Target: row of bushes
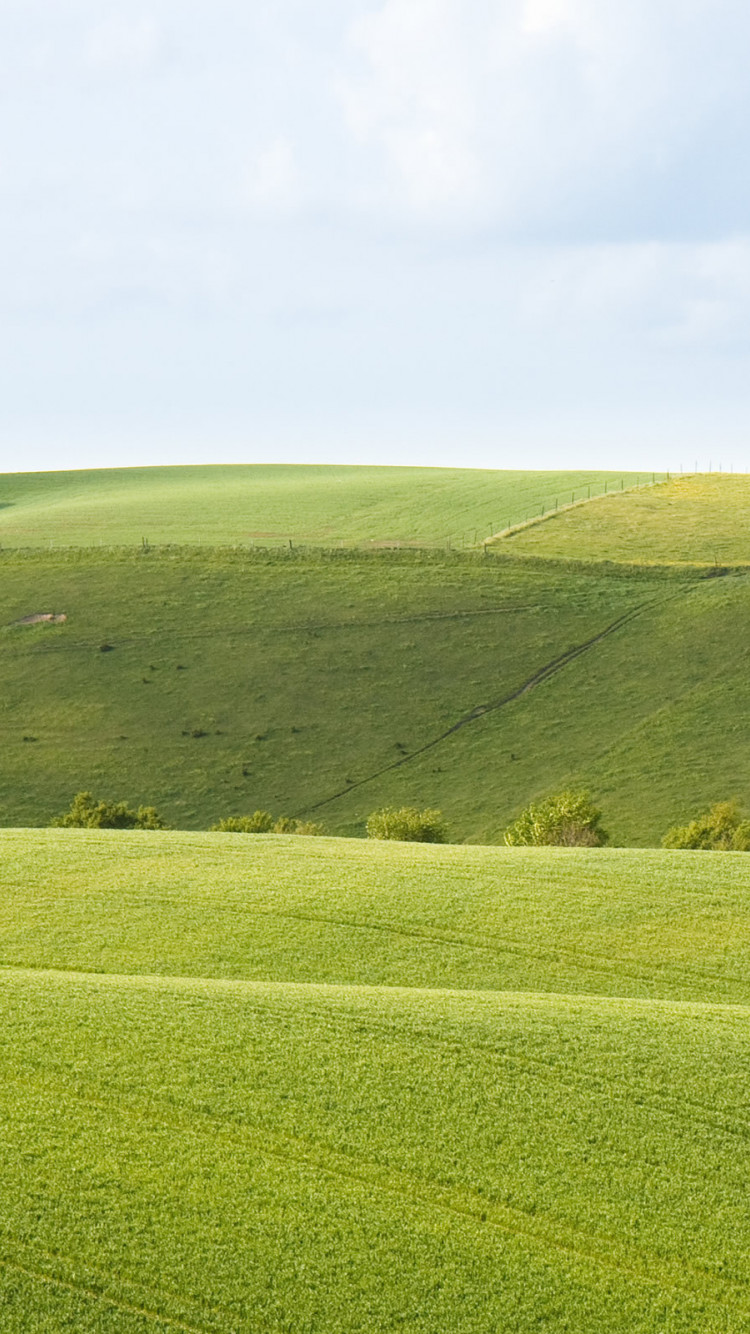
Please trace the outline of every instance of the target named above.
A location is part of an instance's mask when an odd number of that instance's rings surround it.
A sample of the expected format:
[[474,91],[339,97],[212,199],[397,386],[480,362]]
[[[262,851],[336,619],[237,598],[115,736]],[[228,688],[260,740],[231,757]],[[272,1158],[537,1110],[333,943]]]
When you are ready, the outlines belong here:
[[[602,846],[609,840],[601,824],[602,813],[594,804],[588,792],[569,789],[529,805],[505,831],[504,840],[508,846]],[[750,820],[743,818],[737,802],[721,802],[687,825],[671,827],[662,841],[666,848],[750,851]],[[80,792],[75,797],[69,810],[52,822],[59,827],[134,829],[160,830],[168,827],[154,807],[129,808],[126,803],[96,800],[90,792]],[[422,810],[412,807],[386,807],[372,813],[366,823],[367,836],[374,839],[434,843],[448,842],[449,827],[441,811],[430,808]],[[253,834],[274,833],[317,836],[327,832],[321,824],[288,816],[274,817],[267,810],[257,810],[251,815],[226,817],[212,826],[212,831]]]
[[[96,799],[91,792],[86,791],[77,793],[67,812],[52,821],[53,826],[68,828],[93,828],[163,830],[169,827],[154,807],[143,807],[131,808],[124,802],[114,802]],[[226,818],[211,826],[212,831],[250,833],[276,832],[285,834],[318,835],[326,833],[321,825],[287,816],[275,818],[269,812],[259,810],[252,815]]]

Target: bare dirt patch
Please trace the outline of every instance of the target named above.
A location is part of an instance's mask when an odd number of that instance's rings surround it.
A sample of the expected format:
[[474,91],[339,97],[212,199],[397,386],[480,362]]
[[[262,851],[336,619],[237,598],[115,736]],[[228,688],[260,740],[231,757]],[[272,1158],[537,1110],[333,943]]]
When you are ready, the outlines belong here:
[[67,619],[67,613],[43,612],[45,613],[32,613],[13,622],[14,625],[31,625],[43,623],[64,623]]

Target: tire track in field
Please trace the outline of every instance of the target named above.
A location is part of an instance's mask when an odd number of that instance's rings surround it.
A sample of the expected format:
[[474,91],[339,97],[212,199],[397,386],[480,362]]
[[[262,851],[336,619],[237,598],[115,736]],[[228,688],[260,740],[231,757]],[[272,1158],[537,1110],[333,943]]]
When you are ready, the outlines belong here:
[[388,763],[365,777],[354,781],[331,795],[300,809],[296,815],[302,815],[316,811],[355,790],[373,781],[384,774],[402,767],[433,749],[465,727],[491,713],[498,711],[527,694],[648,610],[681,596],[686,590],[682,589],[663,598],[653,598],[626,611],[590,638],[570,648],[539,668],[518,687],[504,695],[477,706],[462,716],[448,728],[408,754]]
[[[572,966],[578,965],[581,972],[600,973],[613,978],[625,977],[653,983],[663,979],[637,959],[599,954],[583,949],[577,950],[556,945],[545,948],[535,946],[530,942],[503,937],[494,939],[434,934],[422,928],[283,910],[272,907],[254,906],[246,910],[257,916],[359,931],[369,931],[433,945],[442,945],[498,955],[507,955],[527,960]],[[692,967],[678,963],[670,963],[668,981],[672,979],[687,986],[703,980],[721,983],[734,983],[750,987],[750,977]],[[0,959],[0,968],[20,966]],[[728,1003],[740,1005],[747,1003],[737,1000]]]
[[[215,640],[223,635],[230,637],[287,634],[319,634],[335,631],[390,628],[448,621],[469,621],[481,618],[553,610],[544,604],[539,602],[528,604],[505,604],[462,610],[434,610],[405,615],[356,618],[346,620],[285,622],[257,621],[235,626],[220,625],[202,629],[169,623],[147,632],[112,638],[113,646],[119,648],[135,648],[141,645],[160,643],[167,637],[171,645],[186,645],[206,639]],[[30,656],[60,653],[89,653],[92,648],[92,641],[73,640],[65,643],[61,640],[30,641],[27,650]],[[13,621],[0,626],[0,632],[18,629],[18,621]]]
[[197,1326],[144,1307],[122,1301],[104,1291],[54,1275],[42,1269],[36,1269],[5,1257],[0,1257],[0,1268],[19,1274],[35,1282],[66,1291],[78,1296],[161,1326],[167,1329],[177,1330],[185,1334],[216,1334],[216,1328],[212,1330],[205,1326]]
[[[551,1251],[589,1267],[692,1300],[699,1299],[743,1317],[750,1317],[747,1285],[736,1278],[682,1259],[646,1252],[623,1237],[598,1234],[554,1214],[533,1212],[479,1195],[469,1186],[451,1186],[336,1149],[324,1142],[286,1135],[255,1134],[231,1117],[160,1100],[159,1123],[169,1122],[175,1131],[194,1136],[201,1135],[200,1124],[213,1126],[214,1142],[221,1135],[230,1142],[254,1150],[258,1157],[286,1165],[292,1164],[315,1177],[340,1182],[369,1196],[374,1192],[422,1212],[426,1209],[459,1221],[476,1240],[477,1231],[504,1236],[539,1251]],[[5,1265],[43,1282],[48,1282],[189,1334],[217,1334],[215,1330],[188,1324],[136,1305],[131,1306],[91,1288],[55,1278],[13,1262],[0,1260],[0,1267]],[[146,1106],[134,1098],[88,1097],[67,1089],[67,1096],[82,1105],[95,1107],[142,1123],[154,1119],[153,1102]]]

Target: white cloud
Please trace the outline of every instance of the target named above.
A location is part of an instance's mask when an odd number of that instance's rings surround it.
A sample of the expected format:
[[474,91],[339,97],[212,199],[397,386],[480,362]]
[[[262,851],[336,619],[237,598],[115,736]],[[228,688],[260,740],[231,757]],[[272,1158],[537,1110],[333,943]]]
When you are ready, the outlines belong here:
[[[750,121],[742,52],[750,22],[737,0],[626,0],[489,0],[473,6],[459,0],[382,0],[378,7],[357,18],[349,28],[349,47],[356,65],[342,73],[338,85],[348,132],[370,152],[353,191],[372,205],[418,212],[439,222],[459,209],[473,221],[547,230],[570,222],[622,230],[642,228],[656,184],[673,176],[673,186],[666,187],[663,227],[679,228],[680,195],[689,185],[690,170],[707,138],[729,134],[740,144]],[[708,174],[719,170],[711,157],[704,162]]]
[[257,156],[245,178],[245,195],[249,203],[262,209],[277,210],[292,207],[300,201],[301,180],[293,145],[289,139],[283,136],[277,136]]
[[533,259],[520,266],[517,309],[519,326],[548,339],[599,340],[602,347],[624,339],[638,344],[641,349],[684,346],[711,352],[731,344],[741,347],[747,343],[750,320],[750,236],[725,242],[685,245],[654,242],[589,246],[546,247],[533,251]]
[[340,90],[348,126],[360,141],[376,143],[383,151],[388,172],[394,175],[409,205],[418,209],[462,205],[476,194],[479,167],[475,147],[476,102],[472,80],[471,53],[465,49],[460,7],[452,0],[387,0],[382,9],[359,18],[350,30],[352,48],[365,62],[364,73],[341,80]]
[[161,44],[161,36],[159,28],[153,17],[143,16],[139,18],[112,18],[100,23],[89,32],[86,44],[86,58],[88,66],[95,71],[105,73],[114,71],[141,72],[153,64],[159,53]]

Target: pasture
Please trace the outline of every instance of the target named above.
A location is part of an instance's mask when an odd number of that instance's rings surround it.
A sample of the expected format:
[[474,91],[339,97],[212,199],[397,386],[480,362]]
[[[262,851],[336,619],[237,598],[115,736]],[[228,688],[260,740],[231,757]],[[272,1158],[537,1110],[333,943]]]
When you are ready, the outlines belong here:
[[581,560],[610,560],[634,563],[678,563],[714,566],[750,565],[750,475],[702,474],[674,477],[655,486],[600,496],[588,503],[547,516],[544,521],[502,538],[498,545],[504,550],[547,557]]
[[736,855],[394,846],[257,836],[6,831],[0,835],[0,913],[3,1145],[0,1311],[3,1331],[190,1331],[194,1334],[345,1334],[374,1331],[622,1334],[740,1334],[750,1313],[749,1227],[746,1212],[750,859]]
[[218,465],[210,466],[120,469],[5,475],[0,478],[0,547],[139,546],[145,541],[154,545],[287,545],[289,541],[320,546],[384,544],[473,546],[501,529],[575,496],[595,495],[608,487],[634,484],[636,474],[564,471],[555,472],[295,465]]
[[[390,802],[444,808],[455,840],[499,841],[506,825],[530,799],[571,782],[592,787],[604,808],[606,825],[616,843],[657,843],[666,828],[722,797],[750,798],[750,760],[741,719],[750,704],[747,659],[750,625],[746,578],[675,577],[656,570],[623,576],[599,566],[590,569],[447,553],[342,553],[331,555],[174,550],[143,552],[0,553],[0,696],[4,741],[0,761],[0,822],[46,825],[81,788],[133,803],[155,804],[175,828],[205,828],[222,816],[262,808],[321,820],[331,832],[361,835],[368,812]],[[67,615],[64,623],[17,624],[27,615],[45,610]]]

